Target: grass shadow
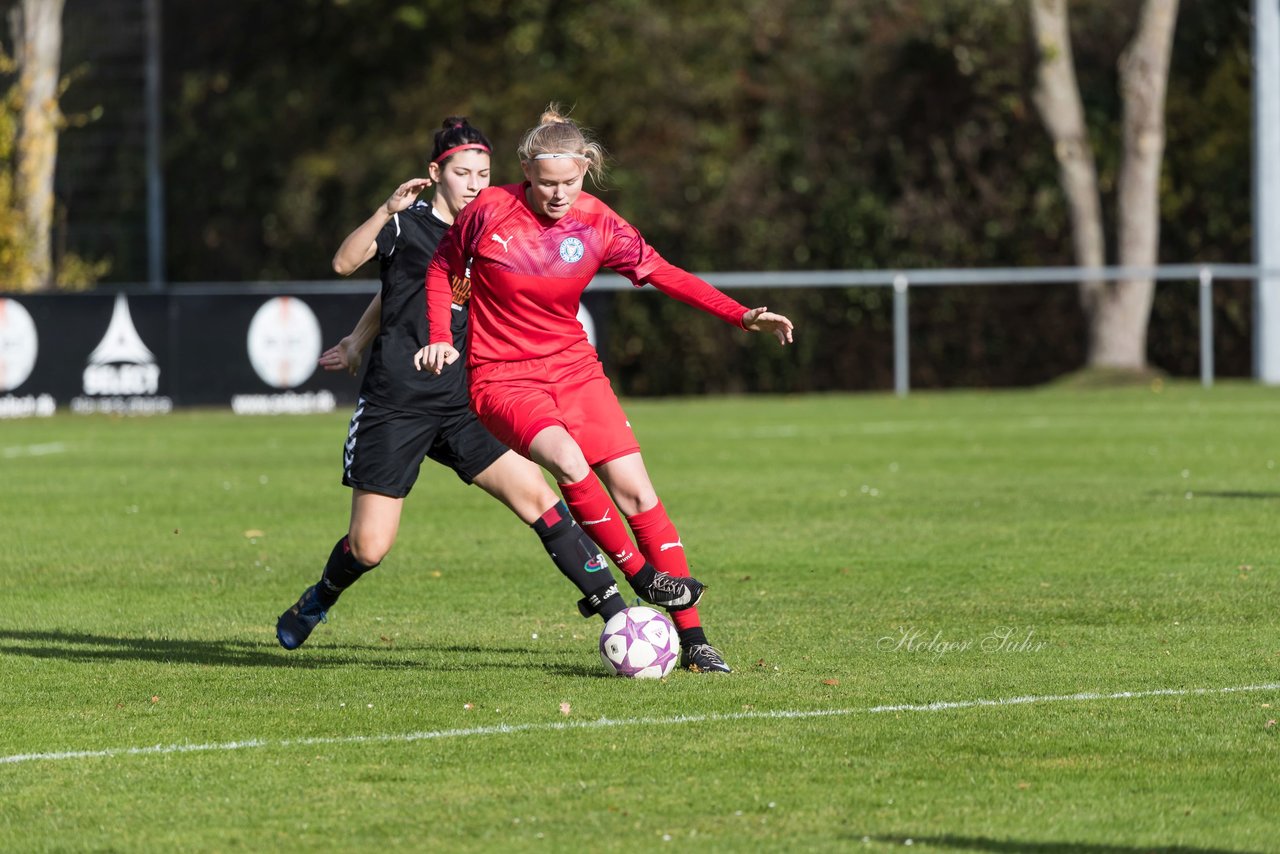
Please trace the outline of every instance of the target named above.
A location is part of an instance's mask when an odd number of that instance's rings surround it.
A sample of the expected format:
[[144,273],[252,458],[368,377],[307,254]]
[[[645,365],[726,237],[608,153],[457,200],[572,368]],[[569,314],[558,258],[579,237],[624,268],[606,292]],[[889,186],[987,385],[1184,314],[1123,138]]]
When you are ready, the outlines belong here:
[[[398,648],[393,645],[337,645],[329,643],[308,644],[305,651],[285,651],[273,642],[229,639],[209,640],[134,637],[71,631],[0,629],[0,654],[54,660],[87,663],[107,661],[146,661],[162,663],[244,667],[274,667],[316,669],[355,666],[378,669],[421,669],[441,672],[496,669],[526,670],[537,667],[554,674],[578,677],[604,675],[602,667],[529,661],[536,649],[520,647],[487,647],[455,644],[419,644]],[[423,662],[420,652],[434,653],[432,662]],[[468,656],[484,654],[485,660],[477,661]]]
[[1195,498],[1217,498],[1263,500],[1273,500],[1280,499],[1280,492],[1272,491],[1201,491],[1191,490]]
[[1207,848],[1181,845],[1163,846],[1138,846],[1068,842],[1040,842],[1017,839],[996,839],[985,837],[970,837],[950,835],[938,836],[881,836],[866,837],[877,841],[897,845],[904,845],[909,838],[913,844],[931,845],[941,848],[1014,854],[1261,854],[1245,849]]
[[287,652],[274,644],[245,640],[203,640],[117,636],[71,631],[28,631],[0,629],[0,654],[90,663],[107,660],[232,666],[317,668],[360,664],[364,666],[395,665],[395,661],[373,662],[363,657],[326,655],[322,657],[305,657]]

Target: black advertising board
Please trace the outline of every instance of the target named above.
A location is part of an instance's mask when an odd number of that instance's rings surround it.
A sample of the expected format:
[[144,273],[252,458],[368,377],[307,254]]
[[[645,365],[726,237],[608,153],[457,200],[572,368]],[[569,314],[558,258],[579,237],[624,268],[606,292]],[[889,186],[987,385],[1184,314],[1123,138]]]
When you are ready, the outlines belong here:
[[[60,410],[81,414],[155,415],[190,406],[229,407],[241,415],[322,413],[355,403],[360,379],[318,369],[318,355],[351,331],[375,292],[373,287],[311,288],[304,284],[297,288],[178,288],[165,292],[103,290],[84,294],[0,294],[0,418],[46,416]],[[597,308],[608,295],[587,293],[580,316],[594,343],[604,330],[591,321],[588,306],[598,318],[606,313]]]
[[96,294],[0,296],[0,416],[48,415],[54,406],[80,412],[163,413],[173,408],[163,366],[169,356],[168,299],[163,296]]
[[243,414],[279,414],[330,411],[338,404],[355,403],[359,381],[345,373],[328,373],[315,366],[318,355],[351,331],[372,297],[367,293],[293,295],[284,293],[275,295],[177,295],[178,310],[173,323],[178,341],[171,366],[175,388],[180,390],[177,404],[184,406],[229,406]]
[[0,418],[51,414],[58,408],[76,413],[163,414],[178,406],[228,406],[248,414],[328,411],[355,400],[359,381],[343,373],[329,374],[316,367],[319,353],[349,332],[370,300],[368,291],[325,294],[230,294],[118,292],[103,291],[89,294],[0,294]]

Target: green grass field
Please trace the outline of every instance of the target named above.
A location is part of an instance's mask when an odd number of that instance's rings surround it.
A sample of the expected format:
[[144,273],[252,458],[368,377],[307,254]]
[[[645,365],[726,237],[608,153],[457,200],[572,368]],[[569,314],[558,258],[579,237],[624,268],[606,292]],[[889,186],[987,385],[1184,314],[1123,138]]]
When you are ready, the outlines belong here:
[[594,650],[600,624],[576,617],[573,588],[550,566],[532,534],[496,503],[429,463],[407,504],[399,542],[387,561],[346,595],[305,647],[290,654],[276,645],[273,620],[315,577],[347,521],[348,492],[337,482],[347,415],[253,419],[202,411],[149,419],[70,418],[0,423],[0,851],[151,850],[887,850],[1101,852],[1280,851],[1275,795],[1280,789],[1280,550],[1280,392],[1249,385],[1151,389],[633,401],[628,406],[655,481],[708,590],[703,621],[737,672],[724,678],[678,672],[658,683],[606,678]]

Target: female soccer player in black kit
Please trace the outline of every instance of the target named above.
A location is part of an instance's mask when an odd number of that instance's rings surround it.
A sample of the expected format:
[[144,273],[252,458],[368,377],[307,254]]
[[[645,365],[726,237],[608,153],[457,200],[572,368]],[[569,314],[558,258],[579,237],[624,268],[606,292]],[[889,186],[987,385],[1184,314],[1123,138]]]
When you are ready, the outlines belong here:
[[[299,648],[345,589],[383,560],[396,540],[404,499],[414,485],[424,456],[453,469],[464,483],[479,485],[532,527],[558,569],[584,593],[578,607],[585,617],[597,612],[605,621],[625,606],[604,557],[547,484],[538,466],[497,441],[470,411],[465,367],[461,361],[436,375],[415,371],[411,357],[428,342],[424,283],[426,270],[438,243],[459,212],[489,183],[491,145],[465,118],[450,117],[436,134],[428,175],[401,184],[378,210],[346,238],[333,258],[334,271],[346,276],[377,255],[382,285],[351,334],[320,357],[322,368],[357,373],[364,348],[372,342],[369,363],[343,448],[344,484],[353,489],[349,530],[333,548],[321,577],[277,620],[277,640],[287,649]],[[671,608],[688,607],[700,598],[703,586],[692,579],[674,579],[651,568],[631,584],[649,603]],[[452,337],[459,350],[466,344],[470,281],[453,280]],[[436,187],[431,203],[416,200],[423,189]]]

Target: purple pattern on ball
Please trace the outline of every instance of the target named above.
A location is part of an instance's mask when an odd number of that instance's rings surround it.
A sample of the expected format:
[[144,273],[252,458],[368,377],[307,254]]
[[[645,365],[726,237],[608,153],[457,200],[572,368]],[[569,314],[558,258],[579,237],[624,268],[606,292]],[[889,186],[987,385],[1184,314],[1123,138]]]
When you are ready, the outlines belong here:
[[[657,668],[660,673],[668,671],[678,655],[678,649],[674,649],[671,641],[675,636],[674,628],[665,617],[654,610],[639,606],[622,611],[623,625],[615,631],[602,634],[600,641],[600,649],[606,664],[612,668],[620,675],[627,677],[633,677],[638,673],[650,668]],[[665,647],[653,644],[642,632],[644,625],[656,620],[667,623],[668,643]],[[642,665],[634,665],[630,659],[630,649],[636,641],[648,645],[655,653],[654,659]],[[605,653],[606,646],[613,637],[623,639],[628,651],[619,663],[612,662]],[[632,615],[633,611],[650,612],[637,621]]]

